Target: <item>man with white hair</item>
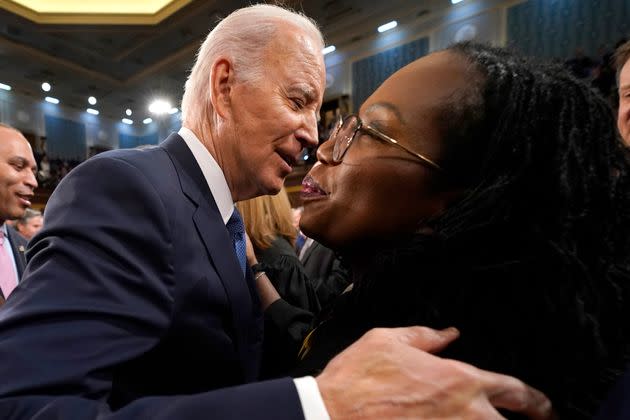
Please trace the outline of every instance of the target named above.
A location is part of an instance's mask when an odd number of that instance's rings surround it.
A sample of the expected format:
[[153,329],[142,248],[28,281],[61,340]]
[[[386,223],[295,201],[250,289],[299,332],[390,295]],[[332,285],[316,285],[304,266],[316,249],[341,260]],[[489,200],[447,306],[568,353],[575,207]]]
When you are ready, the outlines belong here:
[[303,147],[317,145],[316,119],[326,86],[321,34],[309,19],[276,6],[258,5],[236,11],[217,25],[203,44],[188,81],[182,103],[183,128],[159,146],[142,150],[120,150],[98,155],[74,170],[62,181],[46,206],[46,225],[30,246],[24,283],[0,314],[0,418],[23,419],[296,419],[417,417],[500,418],[492,405],[514,409],[542,419],[550,414],[548,400],[517,380],[430,355],[458,336],[456,330],[436,331],[420,327],[372,331],[335,359],[317,378],[279,379],[256,383],[262,331],[262,316],[251,270],[245,265],[245,243],[242,223],[233,202],[279,191]]

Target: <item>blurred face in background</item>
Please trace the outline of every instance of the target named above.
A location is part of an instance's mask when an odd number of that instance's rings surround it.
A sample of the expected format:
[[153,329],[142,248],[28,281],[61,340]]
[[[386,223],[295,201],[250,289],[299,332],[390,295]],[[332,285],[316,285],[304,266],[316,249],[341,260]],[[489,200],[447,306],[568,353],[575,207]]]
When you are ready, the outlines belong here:
[[25,238],[29,240],[38,232],[42,229],[43,225],[43,216],[34,216],[26,220],[26,223],[17,223],[15,226],[19,233]]
[[294,227],[298,230],[299,230],[300,221],[303,209],[301,208],[293,208],[292,210],[292,214]]
[[36,169],[36,163],[29,143],[20,132],[6,127],[0,127],[0,224],[7,220],[20,218],[31,205],[30,201],[34,194],[34,190],[38,185],[35,177]]
[[618,122],[618,129],[626,145],[630,146],[630,60],[628,60],[622,68],[619,77],[619,99]]

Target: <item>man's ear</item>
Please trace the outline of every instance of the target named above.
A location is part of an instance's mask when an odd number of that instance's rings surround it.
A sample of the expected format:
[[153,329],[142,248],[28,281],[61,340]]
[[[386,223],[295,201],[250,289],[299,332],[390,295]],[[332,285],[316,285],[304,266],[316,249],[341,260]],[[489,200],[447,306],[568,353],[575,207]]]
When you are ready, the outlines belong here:
[[211,102],[215,111],[221,118],[225,118],[229,115],[231,107],[231,95],[233,86],[235,79],[234,68],[232,62],[226,58],[220,58],[214,62],[211,71],[210,78]]

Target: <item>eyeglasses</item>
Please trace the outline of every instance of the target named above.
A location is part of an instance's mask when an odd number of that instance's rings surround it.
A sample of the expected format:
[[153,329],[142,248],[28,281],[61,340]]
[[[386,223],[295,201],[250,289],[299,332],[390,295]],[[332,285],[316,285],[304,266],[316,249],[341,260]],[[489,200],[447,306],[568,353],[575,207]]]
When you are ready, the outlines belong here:
[[418,159],[423,163],[439,171],[444,172],[443,168],[432,160],[423,155],[413,151],[402,145],[396,140],[384,134],[373,127],[364,124],[358,115],[352,114],[343,119],[340,117],[336,126],[330,136],[330,141],[334,142],[332,161],[337,164],[340,163],[350,147],[358,131],[362,130],[372,136],[393,145],[398,147]]

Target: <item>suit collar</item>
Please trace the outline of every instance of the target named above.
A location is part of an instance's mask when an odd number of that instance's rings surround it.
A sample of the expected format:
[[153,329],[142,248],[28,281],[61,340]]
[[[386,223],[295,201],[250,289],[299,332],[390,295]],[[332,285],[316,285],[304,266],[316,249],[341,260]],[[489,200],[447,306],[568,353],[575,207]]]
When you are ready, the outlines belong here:
[[225,225],[233,213],[234,207],[231,193],[224,174],[222,170],[214,158],[194,133],[186,127],[182,127],[178,133],[183,139],[190,150],[200,169],[212,194],[223,219]]
[[6,235],[5,239],[8,240],[11,250],[13,254],[13,258],[14,266],[16,270],[18,284],[20,281],[26,264],[25,253],[27,242],[13,227],[9,226],[5,223],[3,227],[6,231]]

